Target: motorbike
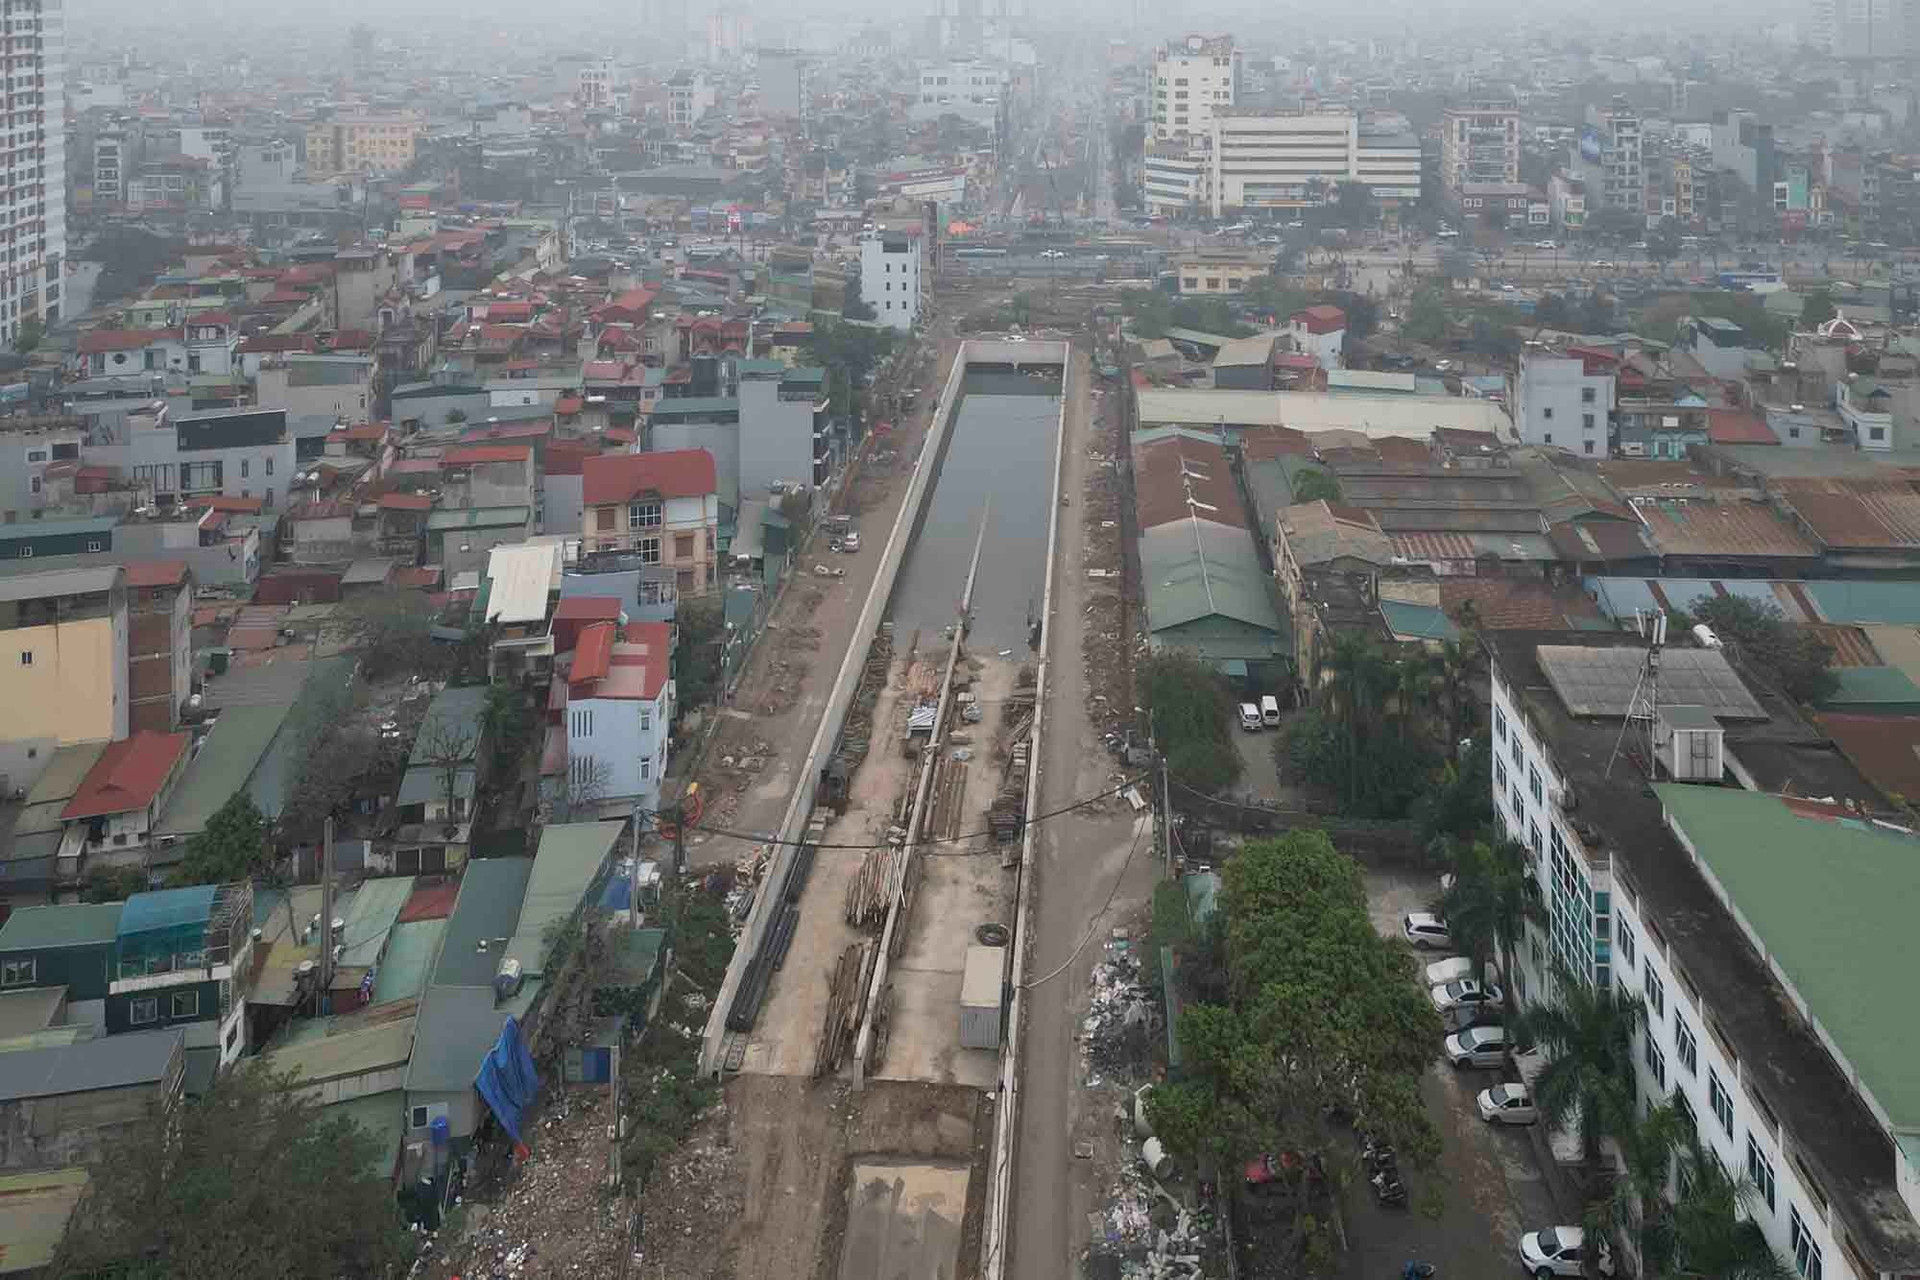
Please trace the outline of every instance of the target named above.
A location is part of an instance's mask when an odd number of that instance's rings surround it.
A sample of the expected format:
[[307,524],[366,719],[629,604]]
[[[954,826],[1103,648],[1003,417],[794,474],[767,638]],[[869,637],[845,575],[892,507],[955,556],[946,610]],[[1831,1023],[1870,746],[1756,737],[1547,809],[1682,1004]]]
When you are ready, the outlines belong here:
[[1407,1192],[1403,1182],[1390,1169],[1375,1174],[1371,1180],[1377,1199],[1383,1206],[1404,1204],[1407,1199]]
[[1401,1280],[1431,1280],[1436,1274],[1436,1266],[1430,1262],[1410,1261],[1405,1264],[1402,1273]]

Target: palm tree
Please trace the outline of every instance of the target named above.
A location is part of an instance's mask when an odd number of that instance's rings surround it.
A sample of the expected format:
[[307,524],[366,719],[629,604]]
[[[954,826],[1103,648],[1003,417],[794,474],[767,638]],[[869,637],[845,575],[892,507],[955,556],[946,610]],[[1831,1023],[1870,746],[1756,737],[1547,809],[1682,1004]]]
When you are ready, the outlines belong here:
[[1640,999],[1613,986],[1597,987],[1556,962],[1553,972],[1554,1000],[1532,1006],[1521,1015],[1516,1031],[1518,1042],[1534,1044],[1547,1060],[1533,1083],[1537,1107],[1556,1128],[1577,1120],[1584,1158],[1590,1164],[1597,1160],[1601,1135],[1618,1132],[1632,1117],[1634,1088],[1633,1041],[1645,1009]]
[[1522,929],[1528,921],[1541,922],[1545,914],[1533,890],[1527,870],[1529,855],[1524,845],[1505,839],[1492,846],[1479,842],[1457,849],[1453,860],[1454,876],[1437,909],[1447,922],[1453,937],[1474,962],[1476,973],[1483,976],[1489,959],[1496,960],[1502,973],[1509,973]]
[[[1437,695],[1446,719],[1447,747],[1450,754],[1468,730],[1467,717],[1477,703],[1472,684],[1478,665],[1478,645],[1472,635],[1466,632],[1460,639],[1445,641],[1435,657]],[[1461,621],[1462,628],[1468,627],[1468,617],[1463,606]]]
[[1797,1274],[1789,1262],[1774,1252],[1752,1214],[1760,1203],[1760,1192],[1748,1178],[1731,1175],[1715,1154],[1705,1147],[1689,1119],[1680,1116],[1681,1136],[1676,1148],[1678,1197],[1643,1232],[1643,1272],[1708,1280],[1789,1280]]
[[1424,652],[1417,651],[1405,655],[1393,662],[1388,672],[1392,685],[1393,700],[1398,714],[1398,730],[1401,741],[1406,741],[1410,728],[1416,727],[1433,700],[1436,670],[1433,658]]
[[1694,1134],[1690,1120],[1670,1100],[1653,1105],[1643,1117],[1629,1118],[1614,1136],[1625,1165],[1625,1174],[1615,1181],[1610,1195],[1589,1207],[1586,1226],[1592,1232],[1634,1239],[1643,1275],[1655,1275],[1654,1259],[1649,1257],[1650,1235],[1663,1232],[1671,1211],[1665,1197],[1674,1171],[1674,1156]]

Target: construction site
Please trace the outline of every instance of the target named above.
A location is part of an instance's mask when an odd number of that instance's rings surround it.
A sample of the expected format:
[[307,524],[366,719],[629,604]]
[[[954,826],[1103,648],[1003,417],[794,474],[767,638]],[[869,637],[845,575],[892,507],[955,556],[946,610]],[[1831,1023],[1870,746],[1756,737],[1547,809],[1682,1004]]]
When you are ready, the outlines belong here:
[[[1057,476],[1069,349],[1064,342],[968,341],[952,364],[891,530],[865,530],[882,559],[812,745],[795,781],[778,839],[755,847],[735,870],[740,944],[707,1026],[702,1065],[726,1081],[733,1145],[746,1144],[745,1126],[763,1129],[731,1159],[797,1161],[783,1190],[793,1203],[740,1203],[739,1213],[762,1221],[724,1259],[730,1273],[867,1277],[977,1275],[992,1189],[989,1176],[1009,998],[1017,981],[1018,923],[1044,676],[1049,555],[1058,522]],[[812,1258],[757,1253],[782,1237],[812,1243]]]

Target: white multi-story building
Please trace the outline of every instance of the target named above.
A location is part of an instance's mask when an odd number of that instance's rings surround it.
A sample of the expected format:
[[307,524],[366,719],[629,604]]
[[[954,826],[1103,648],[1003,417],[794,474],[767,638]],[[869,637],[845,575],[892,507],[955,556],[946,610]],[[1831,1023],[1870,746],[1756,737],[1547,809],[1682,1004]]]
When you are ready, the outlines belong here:
[[1520,138],[1520,115],[1517,105],[1507,97],[1481,97],[1464,104],[1447,108],[1443,116],[1441,140],[1441,182],[1456,195],[1466,186],[1491,183],[1519,184]]
[[1176,140],[1164,143],[1152,142],[1147,144],[1143,160],[1143,182],[1144,202],[1150,215],[1178,214],[1211,206],[1208,186],[1212,156],[1207,148]]
[[909,113],[914,119],[925,120],[952,115],[979,122],[991,121],[996,117],[1009,91],[1010,75],[1005,67],[982,61],[950,61],[923,65],[919,71],[919,94]]
[[922,281],[922,242],[917,228],[870,233],[861,241],[861,298],[874,312],[879,322],[895,329],[910,330],[919,315]]
[[[1489,632],[1494,799],[1498,825],[1530,851],[1528,871],[1548,923],[1531,926],[1503,970],[1521,1005],[1552,997],[1556,962],[1578,983],[1616,986],[1643,999],[1647,1018],[1636,1039],[1637,1095],[1643,1105],[1671,1099],[1730,1173],[1751,1179],[1758,1194],[1746,1212],[1800,1276],[1875,1279],[1920,1271],[1920,1076],[1913,1071],[1913,1020],[1906,1016],[1908,909],[1920,896],[1920,839],[1868,820],[1885,799],[1789,709],[1757,700],[1717,650],[1670,646],[1663,652],[1660,704],[1651,719],[1622,727],[1646,646],[1631,634]],[[1829,797],[1811,802],[1771,793],[1791,788]]]
[[1409,134],[1374,131],[1355,112],[1216,111],[1212,119],[1207,198],[1214,217],[1229,211],[1302,208],[1333,201],[1341,184],[1355,181],[1366,186],[1383,209],[1417,202],[1421,187],[1421,154],[1418,139]]
[[1645,209],[1645,182],[1642,127],[1639,114],[1624,98],[1615,97],[1607,107],[1590,106],[1576,149],[1576,171],[1587,180],[1589,196],[1597,195],[1599,206],[1639,214]]
[[64,94],[65,36],[63,0],[0,0],[3,39],[5,124],[0,126],[0,175],[6,179],[0,206],[5,211],[6,243],[4,285],[0,287],[0,346],[10,347],[27,319],[47,325],[60,317],[62,270],[66,245],[65,222]]
[[599,622],[582,629],[567,676],[567,783],[578,809],[583,804],[609,816],[635,809],[658,810],[660,788],[667,762],[668,727],[674,714],[675,684],[670,675],[671,623]]
[[1157,49],[1149,80],[1150,137],[1162,141],[1185,136],[1206,137],[1216,112],[1235,105],[1242,58],[1231,35],[1212,36],[1190,35],[1183,40]]
[[1609,429],[1616,396],[1616,378],[1612,373],[1589,369],[1586,361],[1576,356],[1529,352],[1521,356],[1512,399],[1516,429],[1525,443],[1555,447],[1586,456],[1602,458],[1609,456]]

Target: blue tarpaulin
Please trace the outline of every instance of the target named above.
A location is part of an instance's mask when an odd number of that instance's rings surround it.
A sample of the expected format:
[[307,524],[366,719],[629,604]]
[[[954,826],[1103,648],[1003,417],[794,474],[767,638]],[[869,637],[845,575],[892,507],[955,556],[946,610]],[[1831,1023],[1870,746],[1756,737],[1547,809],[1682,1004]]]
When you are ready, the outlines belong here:
[[524,1110],[531,1105],[538,1093],[539,1079],[531,1055],[520,1036],[517,1020],[510,1016],[503,1027],[500,1037],[485,1059],[475,1081],[476,1088],[516,1145],[521,1145],[520,1122]]

